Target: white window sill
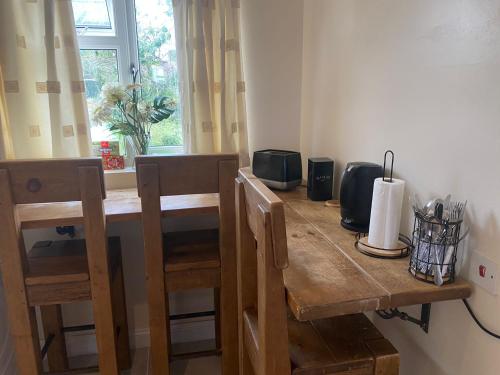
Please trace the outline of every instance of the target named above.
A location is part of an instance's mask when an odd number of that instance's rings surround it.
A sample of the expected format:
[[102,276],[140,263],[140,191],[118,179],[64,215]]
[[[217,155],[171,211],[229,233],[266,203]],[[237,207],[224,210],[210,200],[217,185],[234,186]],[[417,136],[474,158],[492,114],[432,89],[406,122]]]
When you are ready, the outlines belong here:
[[135,174],[136,172],[135,167],[127,167],[123,169],[109,170],[104,170],[104,174],[106,175],[123,174],[128,174],[130,173]]
[[[110,190],[114,189],[137,188],[136,176],[136,172],[135,167],[126,167],[125,169],[113,170],[108,170],[104,171],[105,175],[105,179],[106,189]],[[151,155],[169,155],[180,154],[184,153],[184,146],[163,146],[161,147],[151,147],[149,151]],[[127,158],[126,161],[127,164]]]
[[135,168],[129,167],[124,169],[118,170],[108,170],[104,171],[104,176],[106,188],[108,190],[122,189],[131,188],[137,188],[136,176],[136,172]]

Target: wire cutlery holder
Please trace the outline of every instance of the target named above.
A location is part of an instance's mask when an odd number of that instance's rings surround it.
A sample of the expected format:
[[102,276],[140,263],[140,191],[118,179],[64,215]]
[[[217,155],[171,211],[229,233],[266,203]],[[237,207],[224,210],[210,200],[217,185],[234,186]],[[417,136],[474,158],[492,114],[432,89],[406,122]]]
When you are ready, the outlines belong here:
[[462,222],[461,218],[455,221],[441,220],[424,216],[421,212],[415,211],[415,216],[413,232],[409,270],[414,277],[420,280],[440,285],[454,282],[455,276],[458,246],[460,241],[460,233]]

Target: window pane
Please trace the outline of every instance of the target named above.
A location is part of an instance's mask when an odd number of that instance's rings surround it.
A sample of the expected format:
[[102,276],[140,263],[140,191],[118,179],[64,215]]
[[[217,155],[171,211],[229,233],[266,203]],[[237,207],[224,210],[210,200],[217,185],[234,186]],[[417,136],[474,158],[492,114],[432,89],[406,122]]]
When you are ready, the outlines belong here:
[[157,96],[166,96],[177,103],[177,109],[170,118],[153,127],[151,144],[153,153],[165,153],[164,149],[157,146],[179,146],[183,145],[180,113],[179,96],[174,24],[172,0],[142,0],[136,2],[136,13],[141,81],[143,88],[143,98],[151,102]]
[[119,82],[117,50],[95,49],[80,49],[86,93],[88,107],[91,124],[91,133],[93,141],[99,141],[115,139],[116,137],[106,130],[106,126],[98,126],[93,120],[93,114],[99,102],[102,88],[106,83]]
[[72,0],[75,22],[76,27],[80,28],[103,29],[111,29],[112,27],[109,11],[106,0]]

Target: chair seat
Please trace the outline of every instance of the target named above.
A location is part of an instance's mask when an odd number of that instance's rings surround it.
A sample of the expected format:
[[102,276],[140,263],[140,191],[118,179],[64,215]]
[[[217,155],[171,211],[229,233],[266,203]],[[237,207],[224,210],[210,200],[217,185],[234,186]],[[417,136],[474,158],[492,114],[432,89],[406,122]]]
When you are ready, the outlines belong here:
[[[91,298],[90,287],[90,280],[85,240],[49,241],[37,242],[28,253],[28,271],[25,276],[25,283],[28,289],[28,296],[30,300],[30,305],[48,305],[58,303],[67,303],[77,301],[87,300]],[[113,279],[120,265],[120,241],[118,237],[110,237],[109,242],[109,254],[111,273]]]
[[[383,368],[394,368],[393,363],[399,363],[399,354],[389,341],[383,336],[364,314],[357,314],[341,316],[310,322],[300,322],[294,319],[290,314],[288,318],[289,350],[293,375],[344,374],[368,375],[385,373]],[[247,332],[246,337],[255,342],[249,349],[258,347],[258,322],[255,312],[246,311],[245,316]]]
[[203,230],[165,233],[164,237],[165,255],[165,271],[170,272],[189,271],[196,270],[220,268],[219,244],[217,228],[212,230]]
[[25,282],[27,286],[38,285],[43,285],[70,282],[89,281],[89,276],[85,244],[85,240],[75,240],[73,241],[47,241],[37,242],[29,252],[28,257],[29,270],[25,278]]

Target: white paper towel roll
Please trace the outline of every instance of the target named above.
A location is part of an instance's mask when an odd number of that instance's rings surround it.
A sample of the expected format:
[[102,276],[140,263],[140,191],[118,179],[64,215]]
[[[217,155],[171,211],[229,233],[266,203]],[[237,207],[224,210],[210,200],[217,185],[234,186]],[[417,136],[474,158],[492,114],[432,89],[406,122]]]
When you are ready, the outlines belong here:
[[373,197],[372,202],[368,241],[369,244],[376,247],[387,249],[393,249],[397,247],[400,226],[401,214],[403,199],[405,182],[403,180],[395,179],[390,182],[381,178],[377,178],[374,183]]

